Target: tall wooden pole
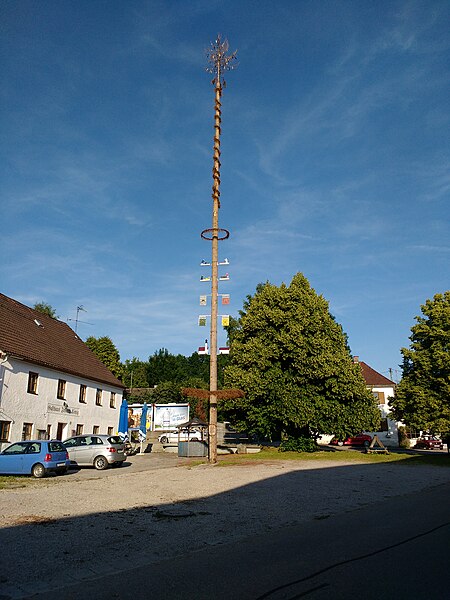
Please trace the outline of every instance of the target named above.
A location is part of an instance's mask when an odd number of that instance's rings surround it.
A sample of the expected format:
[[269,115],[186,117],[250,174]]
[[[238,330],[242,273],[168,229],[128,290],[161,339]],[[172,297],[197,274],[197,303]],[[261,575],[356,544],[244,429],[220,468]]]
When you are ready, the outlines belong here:
[[220,80],[220,72],[216,79],[215,92],[215,124],[213,168],[213,182],[212,195],[213,201],[212,224],[212,247],[211,278],[211,319],[210,342],[210,407],[209,430],[209,460],[213,463],[217,462],[217,395],[213,392],[217,391],[217,328],[218,306],[218,243],[219,239],[220,177],[220,152],[221,96],[222,90]]
[[236,54],[227,55],[228,49],[228,44],[227,40],[222,41],[219,35],[207,53],[209,64],[207,71],[214,73],[213,83],[215,87],[214,145],[213,162],[213,175],[212,198],[213,202],[212,213],[212,226],[210,238],[212,242],[211,275],[211,318],[210,341],[210,388],[209,431],[209,463],[217,463],[217,333],[218,301],[218,243],[223,231],[219,229],[220,187],[220,166],[221,104],[221,96],[224,83],[223,78],[223,72],[232,69]]

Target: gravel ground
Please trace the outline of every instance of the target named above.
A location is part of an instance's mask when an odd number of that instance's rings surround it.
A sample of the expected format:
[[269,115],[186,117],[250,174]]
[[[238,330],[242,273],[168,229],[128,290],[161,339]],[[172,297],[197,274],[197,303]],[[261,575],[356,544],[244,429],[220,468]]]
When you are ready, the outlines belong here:
[[222,544],[313,519],[325,519],[331,515],[356,509],[371,503],[450,482],[450,469],[437,467],[396,463],[356,465],[329,461],[279,461],[228,466],[180,466],[173,460],[156,464],[150,454],[132,459],[140,468],[90,472],[88,477],[73,475],[37,481],[27,487],[0,491],[0,600],[23,598],[71,582],[89,579],[99,575],[184,554],[211,545]]

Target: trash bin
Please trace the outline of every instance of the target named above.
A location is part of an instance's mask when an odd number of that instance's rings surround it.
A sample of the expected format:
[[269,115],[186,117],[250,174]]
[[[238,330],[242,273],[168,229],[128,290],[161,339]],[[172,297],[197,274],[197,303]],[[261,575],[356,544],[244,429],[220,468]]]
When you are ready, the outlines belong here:
[[194,441],[178,441],[178,457],[207,457],[207,446],[205,442],[192,440]]

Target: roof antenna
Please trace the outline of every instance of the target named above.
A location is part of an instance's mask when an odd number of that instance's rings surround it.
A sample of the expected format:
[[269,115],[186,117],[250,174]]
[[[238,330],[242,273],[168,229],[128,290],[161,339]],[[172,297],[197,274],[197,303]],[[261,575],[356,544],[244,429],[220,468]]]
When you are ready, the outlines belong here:
[[83,306],[84,305],[79,305],[78,307],[77,305],[76,320],[68,318],[67,320],[70,321],[75,321],[75,333],[77,333],[77,330],[78,322],[86,324],[93,325],[92,323],[86,322],[79,320],[79,313],[80,311],[87,312],[86,308],[85,310]]

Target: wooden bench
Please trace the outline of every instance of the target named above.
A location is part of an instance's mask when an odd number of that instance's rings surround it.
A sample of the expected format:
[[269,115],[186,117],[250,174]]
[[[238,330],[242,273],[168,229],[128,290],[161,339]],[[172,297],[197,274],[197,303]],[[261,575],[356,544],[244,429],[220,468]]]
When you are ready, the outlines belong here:
[[380,440],[377,435],[375,435],[372,440],[370,446],[367,447],[365,452],[369,454],[389,454],[388,450]]

